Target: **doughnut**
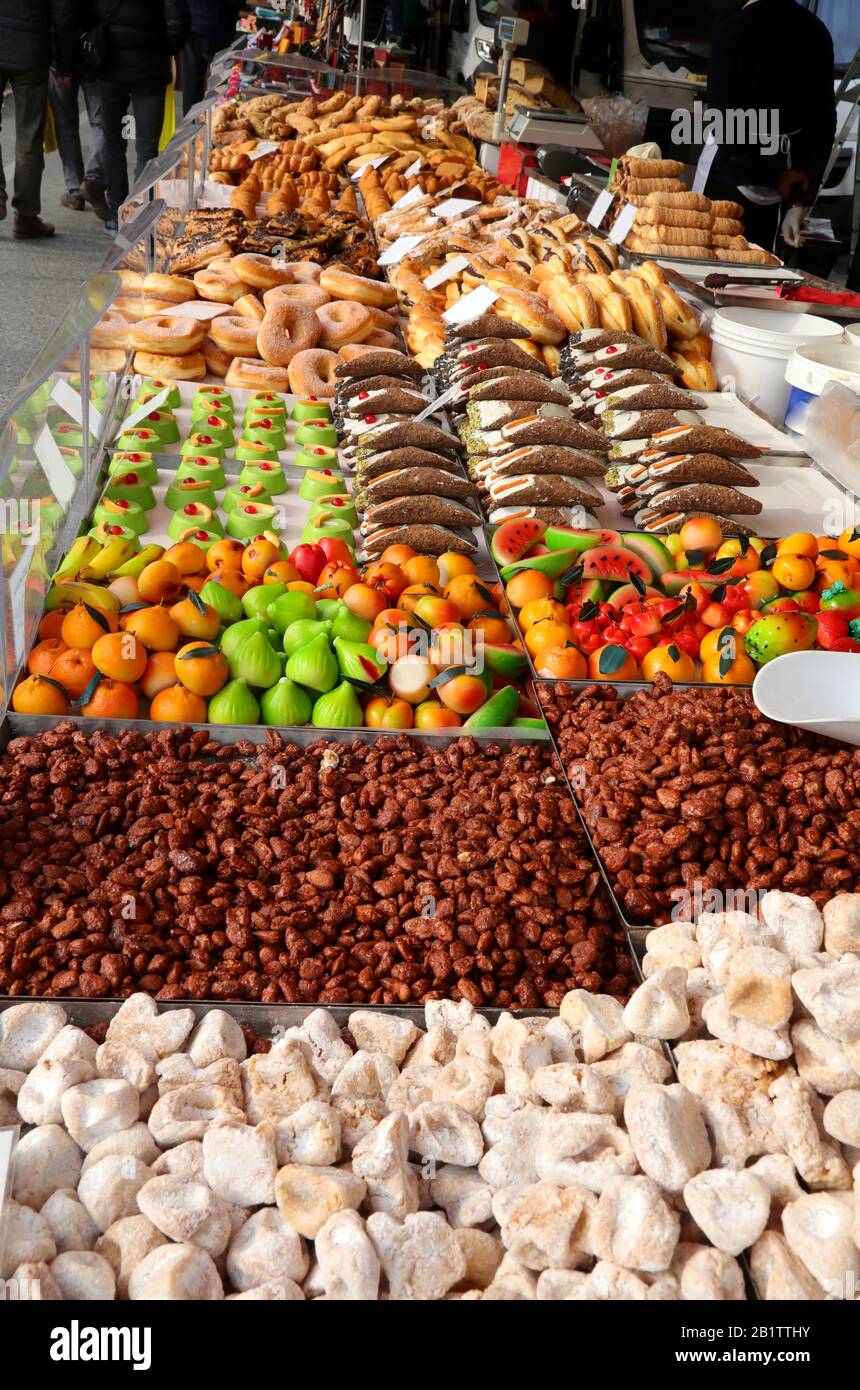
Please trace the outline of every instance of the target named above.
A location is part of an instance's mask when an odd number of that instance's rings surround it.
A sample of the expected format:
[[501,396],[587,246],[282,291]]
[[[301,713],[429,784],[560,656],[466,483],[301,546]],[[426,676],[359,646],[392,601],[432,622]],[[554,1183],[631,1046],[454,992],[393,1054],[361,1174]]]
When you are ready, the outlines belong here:
[[287,263],[287,268],[292,274],[295,281],[300,281],[317,283],[320,278],[322,267],[316,262],[309,260],[300,260]]
[[138,309],[137,318],[143,318],[158,317],[164,315],[169,315],[172,310],[177,307],[173,301],[150,298],[141,298],[138,302]]
[[242,253],[232,257],[230,263],[233,273],[247,285],[265,289],[280,285],[292,283],[293,277],[290,267],[285,265],[276,265],[272,257],[257,253]]
[[396,315],[374,306],[367,306],[375,329],[379,329],[387,331],[395,331],[397,324]]
[[330,303],[330,296],[316,284],[305,281],[296,283],[277,286],[264,292],[263,303],[267,308],[278,302],[289,302],[303,304],[311,310],[315,310]]
[[338,361],[337,353],[323,349],[311,349],[299,352],[293,357],[288,368],[289,390],[294,394],[302,398],[312,397],[334,398],[337,380],[334,374]]
[[257,355],[257,343],[258,325],[256,321],[239,315],[226,315],[213,319],[209,326],[209,336],[217,346],[230,356],[248,356],[252,357]]
[[193,352],[180,356],[174,356],[163,353],[138,350],[135,355],[133,364],[134,370],[144,376],[164,377],[173,380],[202,380],[206,374],[206,363],[202,354],[198,352]]
[[123,292],[127,292],[132,290],[141,291],[145,277],[142,272],[125,269],[121,269],[116,272],[120,280]]
[[231,365],[233,358],[217,345],[211,337],[207,336],[204,340],[202,347],[202,351],[208,373],[221,378],[225,378]]
[[122,315],[112,310],[108,310],[94,326],[90,334],[90,342],[92,346],[104,348],[124,348],[128,347],[130,323]]
[[374,280],[354,274],[336,265],[330,265],[322,271],[319,282],[322,288],[334,298],[349,300],[380,308],[394,306],[397,301],[397,293],[393,286],[381,281]]
[[145,302],[139,295],[119,294],[110,307],[112,311],[120,314],[129,321],[137,320],[145,316],[143,312]]
[[254,390],[260,389],[268,391],[289,392],[289,379],[286,370],[256,359],[237,357],[232,360],[226,375],[226,385],[233,387],[242,387]]
[[365,340],[370,345],[377,348],[385,348],[398,349],[400,346],[400,341],[396,335],[392,333],[375,327]]
[[[126,349],[91,347],[89,357],[90,371],[109,372],[124,372],[126,364]],[[79,365],[79,360],[75,365]]]
[[247,285],[235,275],[228,262],[218,263],[213,262],[209,267],[198,271],[193,275],[194,283],[201,297],[212,302],[234,303],[247,292]]
[[348,343],[340,348],[337,355],[340,361],[351,361],[356,357],[367,352],[372,352],[377,350],[372,344],[364,343]]
[[320,341],[323,347],[337,351],[343,344],[365,341],[374,330],[373,319],[366,307],[358,303],[345,301],[336,301],[317,308],[317,317],[322,331]]
[[235,312],[250,320],[261,322],[265,314],[265,310],[259,299],[254,294],[246,294],[236,301],[233,307]]
[[159,316],[145,319],[132,326],[129,336],[131,347],[149,352],[166,352],[175,356],[191,353],[200,347],[206,334],[204,325],[195,320],[178,317]]
[[181,303],[196,299],[197,295],[195,287],[192,281],[187,278],[156,272],[145,275],[142,285],[143,293],[148,296],[152,296],[160,300],[175,303]]
[[286,367],[297,352],[316,346],[319,340],[321,329],[315,313],[303,305],[281,301],[268,308],[258,331],[257,350],[266,363],[275,367]]

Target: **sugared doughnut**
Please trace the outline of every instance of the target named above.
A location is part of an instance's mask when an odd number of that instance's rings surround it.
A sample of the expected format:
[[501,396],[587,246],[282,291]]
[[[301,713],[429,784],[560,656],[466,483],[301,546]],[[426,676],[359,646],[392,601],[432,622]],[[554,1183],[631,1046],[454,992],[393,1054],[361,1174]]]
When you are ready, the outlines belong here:
[[289,364],[288,373],[290,392],[302,398],[314,397],[327,398],[334,398],[337,380],[334,374],[339,359],[337,353],[323,349],[310,349],[297,353]]
[[374,280],[354,274],[335,264],[325,268],[321,273],[319,282],[322,288],[334,298],[348,300],[380,308],[392,306],[397,303],[397,293],[394,287],[382,281]]
[[287,267],[292,274],[294,281],[301,281],[315,283],[319,282],[322,269],[321,265],[311,260],[288,261]]
[[286,367],[297,352],[315,347],[320,337],[321,329],[315,312],[300,304],[281,301],[267,308],[265,317],[259,327],[257,338],[257,348],[260,355],[271,366]]
[[208,373],[223,379],[226,375],[234,359],[214,342],[210,335],[203,340],[202,351]]
[[233,271],[229,263],[217,263],[213,262],[210,266],[195,273],[193,279],[198,292],[203,299],[220,303],[234,303],[247,292],[247,286]]
[[163,353],[138,350],[135,355],[133,364],[135,372],[147,377],[163,377],[173,380],[202,380],[206,374],[206,363],[202,354],[198,352],[193,352],[180,356],[173,356]]
[[317,311],[317,317],[322,329],[320,341],[322,346],[336,351],[345,344],[364,341],[375,331],[373,319],[367,307],[356,302],[336,301],[320,307]]
[[209,327],[209,336],[219,348],[232,357],[239,356],[253,357],[257,355],[257,338],[259,325],[255,320],[238,315],[224,315],[212,320]]
[[172,303],[181,303],[196,299],[197,295],[195,287],[191,280],[184,277],[155,272],[151,272],[144,277],[142,285],[143,292],[146,296]]
[[[102,372],[121,372],[125,370],[126,362],[126,350],[117,348],[99,348],[91,347],[89,358],[90,370]],[[79,360],[74,364],[77,368],[80,364]]]
[[230,265],[235,275],[247,285],[264,289],[293,282],[293,273],[288,265],[276,264],[271,256],[255,253],[242,253],[231,258]]
[[168,353],[174,356],[180,356],[193,352],[200,347],[206,335],[205,325],[193,319],[174,316],[159,316],[142,320],[131,326],[129,340],[133,348],[154,353]]
[[136,321],[144,316],[144,308],[146,301],[137,293],[119,294],[111,306],[111,310],[121,315],[129,321]]
[[302,304],[313,311],[330,303],[330,296],[316,284],[305,281],[292,284],[280,285],[266,291],[263,296],[263,301],[266,308],[278,302],[289,302]]
[[226,375],[226,385],[233,387],[242,387],[247,389],[285,392],[289,391],[289,378],[286,370],[259,360],[236,356],[232,361]]
[[130,326],[129,321],[120,314],[112,310],[107,310],[90,332],[90,342],[91,346],[103,348],[124,348],[128,347]]
[[235,313],[259,323],[265,315],[265,311],[263,305],[255,295],[249,293],[237,300],[233,306]]

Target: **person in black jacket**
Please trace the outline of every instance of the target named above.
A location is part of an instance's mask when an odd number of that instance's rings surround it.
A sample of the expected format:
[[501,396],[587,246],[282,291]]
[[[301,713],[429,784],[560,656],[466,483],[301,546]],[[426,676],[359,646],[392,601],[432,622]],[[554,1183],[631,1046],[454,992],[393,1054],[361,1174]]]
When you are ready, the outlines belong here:
[[[73,0],[0,0],[0,105],[7,86],[11,85],[15,107],[16,143],[13,207],[15,211],[13,235],[18,238],[33,238],[53,235],[54,227],[40,219],[40,195],[43,166],[43,139],[48,99],[49,70],[53,61],[60,81],[67,84],[74,69],[77,38]],[[0,164],[0,220],[5,219],[7,197],[4,173]]]
[[191,31],[182,55],[182,77],[183,115],[205,95],[207,70],[214,56],[232,42],[236,35],[236,26],[241,7],[240,0],[188,0],[191,19]]
[[[181,50],[189,30],[189,15],[186,0],[89,0],[89,26],[104,25],[106,55],[98,75],[101,96],[107,202],[110,216],[104,226],[110,232],[116,231],[118,212],[129,191],[126,145],[126,137],[132,133],[136,146],[135,180],[149,160],[157,156],[164,115],[165,91],[172,78],[171,57]],[[131,105],[132,121],[126,117]]]
[[833,43],[824,22],[795,0],[751,0],[729,14],[713,33],[708,62],[708,107],[724,114],[756,110],[778,119],[780,141],[767,140],[764,153],[761,140],[731,141],[731,133],[706,148],[698,168],[709,162],[704,191],[712,198],[739,202],[745,209],[745,229],[748,239],[772,250],[782,218],[782,235],[789,245],[797,245],[804,209],[814,202],[834,138],[836,123]]

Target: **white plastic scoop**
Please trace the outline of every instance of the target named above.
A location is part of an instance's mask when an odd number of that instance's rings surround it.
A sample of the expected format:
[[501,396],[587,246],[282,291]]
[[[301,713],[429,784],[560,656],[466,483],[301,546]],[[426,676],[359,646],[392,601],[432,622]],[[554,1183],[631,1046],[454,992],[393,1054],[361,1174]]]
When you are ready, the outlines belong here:
[[860,745],[860,653],[816,651],[804,651],[781,656],[763,666],[757,674],[752,689],[754,701],[761,712],[769,718],[854,745]]

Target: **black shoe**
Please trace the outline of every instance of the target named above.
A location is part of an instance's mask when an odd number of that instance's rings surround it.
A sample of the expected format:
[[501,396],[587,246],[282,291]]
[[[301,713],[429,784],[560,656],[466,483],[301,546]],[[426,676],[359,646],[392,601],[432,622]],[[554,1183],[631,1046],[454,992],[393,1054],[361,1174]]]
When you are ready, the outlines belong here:
[[85,199],[78,192],[66,192],[60,199],[61,205],[70,209],[78,211],[84,211],[86,207]]
[[19,239],[33,239],[50,237],[54,235],[55,231],[53,224],[44,222],[40,217],[25,217],[17,216],[13,226],[13,237]]
[[84,180],[80,188],[80,194],[90,205],[98,218],[103,221],[109,221],[109,212],[104,189],[92,181]]
[[0,202],[0,221],[5,220],[7,213],[7,204],[5,199]]

